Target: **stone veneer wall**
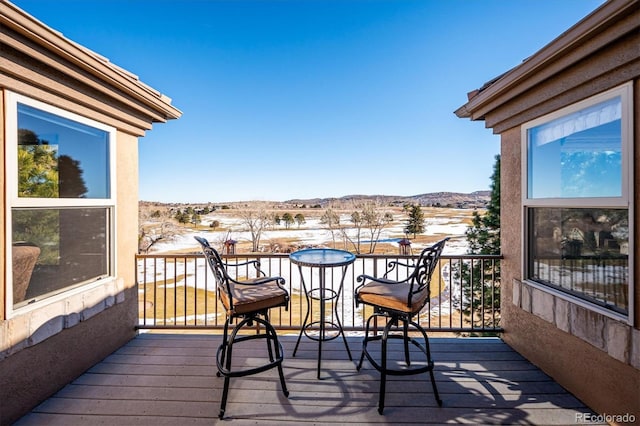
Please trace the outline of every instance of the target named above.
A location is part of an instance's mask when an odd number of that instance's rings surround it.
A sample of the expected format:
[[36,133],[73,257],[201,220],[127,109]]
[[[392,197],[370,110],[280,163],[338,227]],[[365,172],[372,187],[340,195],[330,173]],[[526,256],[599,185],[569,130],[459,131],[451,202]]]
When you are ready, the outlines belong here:
[[525,311],[534,315],[554,325],[559,329],[586,342],[603,351],[613,358],[640,370],[640,331],[627,324],[583,307],[550,293],[537,288],[519,280],[513,279],[513,304]]
[[66,295],[57,301],[42,308],[18,315],[6,321],[0,321],[0,361],[29,347],[36,345],[66,329],[73,327],[82,321],[86,321],[109,308],[125,301],[124,280],[120,278],[106,283],[101,282],[94,288],[90,290],[84,290],[72,295]]

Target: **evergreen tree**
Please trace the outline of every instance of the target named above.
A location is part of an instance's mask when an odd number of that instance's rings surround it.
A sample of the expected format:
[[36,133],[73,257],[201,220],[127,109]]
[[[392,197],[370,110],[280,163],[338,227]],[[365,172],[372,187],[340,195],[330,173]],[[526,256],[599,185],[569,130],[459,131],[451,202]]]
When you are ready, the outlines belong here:
[[175,217],[178,222],[182,224],[186,224],[189,223],[191,217],[192,216],[187,213],[179,210],[176,213]]
[[[454,268],[454,274],[463,284],[463,293],[465,299],[461,301],[461,309],[467,320],[476,328],[497,326],[500,319],[500,265],[499,260],[473,260],[462,263]],[[500,246],[500,156],[496,155],[490,188],[491,192],[490,201],[484,215],[480,215],[476,210],[473,214],[473,224],[466,232],[466,237],[469,244],[468,254],[499,255],[501,251]]]
[[405,210],[408,210],[409,214],[406,226],[403,231],[407,234],[413,234],[414,239],[417,234],[425,233],[424,215],[421,208],[419,204],[414,204],[409,206],[405,206]]
[[18,193],[20,197],[31,198],[59,198],[59,177],[57,149],[47,141],[39,138],[33,131],[25,129],[19,129],[18,143],[19,147],[18,152]]
[[196,227],[200,224],[202,220],[200,215],[194,212],[191,216],[190,222]]
[[61,155],[58,160],[59,184],[60,197],[79,198],[83,198],[88,191],[83,178],[83,171],[80,166],[80,162],[66,155]]
[[495,158],[494,170],[491,179],[491,184],[490,188],[491,192],[490,200],[485,214],[481,216],[477,211],[473,211],[473,226],[466,231],[466,235],[469,245],[468,254],[500,254],[500,157],[498,154]]

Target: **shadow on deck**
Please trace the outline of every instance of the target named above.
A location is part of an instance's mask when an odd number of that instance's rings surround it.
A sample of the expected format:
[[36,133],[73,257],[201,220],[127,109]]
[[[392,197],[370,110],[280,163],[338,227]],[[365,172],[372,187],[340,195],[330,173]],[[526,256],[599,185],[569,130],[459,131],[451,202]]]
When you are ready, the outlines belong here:
[[[290,395],[287,399],[281,391],[275,370],[249,377],[232,379],[225,420],[238,424],[278,425],[283,424],[441,424],[445,423],[550,425],[579,423],[591,410],[498,338],[431,338],[437,384],[444,404],[438,407],[432,392],[428,374],[389,378],[384,416],[377,413],[379,374],[366,361],[360,373],[355,367],[360,351],[360,338],[349,336],[349,345],[355,358],[354,362],[349,361],[341,340],[323,343],[322,380],[316,378],[317,343],[304,338],[295,358],[291,357],[296,335],[282,335],[285,354],[284,370]],[[119,425],[193,425],[217,423],[223,380],[215,375],[215,351],[221,337],[213,334],[181,334],[147,333],[140,335],[98,364],[18,421],[15,425],[75,425],[96,424]],[[239,363],[252,364],[261,353],[260,348],[243,348],[233,353]],[[394,345],[393,356],[401,357],[401,346]]]

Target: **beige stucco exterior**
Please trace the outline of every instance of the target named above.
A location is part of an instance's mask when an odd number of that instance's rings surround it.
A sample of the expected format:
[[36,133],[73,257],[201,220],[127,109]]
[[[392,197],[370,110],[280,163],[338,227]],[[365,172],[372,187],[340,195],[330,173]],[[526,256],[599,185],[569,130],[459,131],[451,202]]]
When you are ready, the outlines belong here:
[[[0,265],[0,402],[0,424],[10,423],[129,340],[134,337],[138,306],[134,270],[134,256],[137,251],[138,213],[138,139],[156,123],[178,118],[182,113],[171,105],[171,100],[138,80],[136,76],[110,63],[106,59],[71,41],[4,0],[0,0],[0,126],[0,162],[3,166],[0,175],[0,224],[3,236],[0,240],[0,251],[3,261]],[[6,275],[9,266],[5,235],[11,231],[11,224],[6,221],[8,205],[5,160],[6,145],[4,100],[8,92],[17,93],[116,128],[115,237],[115,277],[65,293],[64,297],[42,301],[33,307],[27,306],[11,312],[7,310]]]
[[600,414],[633,414],[636,420],[640,419],[640,293],[638,243],[634,245],[632,256],[633,285],[631,321],[604,315],[571,300],[527,283],[523,278],[523,228],[521,127],[524,123],[612,88],[631,83],[633,88],[633,122],[634,172],[632,181],[634,241],[638,241],[640,218],[638,206],[640,115],[640,2],[631,0],[614,0],[608,2],[518,66],[480,89],[469,93],[469,101],[455,112],[459,117],[485,121],[485,125],[501,136],[501,247],[504,258],[502,262],[502,325],[504,329],[504,340]]

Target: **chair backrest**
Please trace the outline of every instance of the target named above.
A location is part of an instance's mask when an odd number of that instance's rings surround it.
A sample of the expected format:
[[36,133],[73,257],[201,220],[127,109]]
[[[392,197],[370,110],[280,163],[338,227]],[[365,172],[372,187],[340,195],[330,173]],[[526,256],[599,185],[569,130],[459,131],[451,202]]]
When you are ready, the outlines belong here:
[[[413,296],[419,293],[423,294],[425,288],[429,289],[432,276],[438,265],[439,260],[445,245],[449,238],[447,237],[424,249],[421,253],[414,269],[408,277],[406,281],[411,282],[409,298],[409,305],[411,306]],[[429,297],[427,292],[424,300],[425,304]]]
[[209,242],[204,238],[197,236],[193,236],[200,244],[204,255],[210,268],[214,275],[218,288],[228,294],[231,294],[229,276],[227,272],[223,261],[217,250],[210,246]]

